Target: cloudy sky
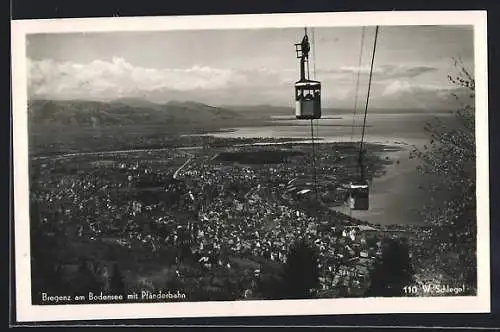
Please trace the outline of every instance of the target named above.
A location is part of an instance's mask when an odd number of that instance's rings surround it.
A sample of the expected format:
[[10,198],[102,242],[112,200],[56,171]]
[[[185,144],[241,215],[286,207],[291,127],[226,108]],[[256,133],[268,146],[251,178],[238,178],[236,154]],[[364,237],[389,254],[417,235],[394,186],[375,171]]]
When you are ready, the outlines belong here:
[[[115,32],[76,34],[45,34],[27,36],[27,45],[29,94],[32,98],[109,100],[125,97],[142,98],[157,102],[166,102],[170,100],[190,100],[215,105],[258,105],[265,104],[287,106],[293,105],[293,83],[298,79],[299,67],[293,43],[299,42],[303,35],[303,29],[220,30],[119,33]],[[473,71],[473,27],[432,26],[409,26],[405,27],[380,27],[375,58],[371,106],[387,108],[447,108],[453,88],[446,76],[453,71],[453,57],[460,57],[469,70]],[[363,28],[336,28],[309,29],[310,38],[314,40],[311,56],[311,75],[323,82],[323,102],[326,107],[352,108],[354,103],[358,69],[360,74],[358,98],[362,104],[366,94],[375,27],[364,28],[364,43],[361,47]]]

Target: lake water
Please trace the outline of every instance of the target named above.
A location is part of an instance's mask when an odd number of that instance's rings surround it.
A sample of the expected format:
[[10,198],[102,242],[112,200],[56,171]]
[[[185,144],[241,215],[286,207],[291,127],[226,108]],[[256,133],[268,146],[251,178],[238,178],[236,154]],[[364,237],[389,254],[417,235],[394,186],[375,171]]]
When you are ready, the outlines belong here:
[[[368,114],[367,119],[367,126],[365,130],[365,141],[370,142],[402,146],[402,151],[390,152],[385,153],[395,162],[387,167],[387,174],[376,179],[372,183],[370,197],[370,211],[350,211],[346,208],[338,208],[343,212],[352,216],[372,223],[383,224],[419,224],[423,222],[418,212],[427,201],[428,196],[419,186],[424,185],[426,180],[415,171],[419,161],[409,159],[409,151],[413,145],[420,148],[429,143],[429,137],[424,128],[426,121],[434,121],[437,116],[444,122],[451,121],[452,117],[448,114],[442,113],[433,114],[429,112],[421,113]],[[209,134],[219,137],[242,137],[249,138],[264,137],[287,138],[311,138],[311,128],[309,120],[296,120],[293,116],[287,117],[274,117],[270,126],[258,127],[239,127],[227,132]],[[353,129],[353,115],[330,115],[325,119],[315,120],[313,128],[317,142],[344,142],[359,141],[361,136],[362,128],[358,126]],[[362,115],[354,117],[354,124],[362,124]]]

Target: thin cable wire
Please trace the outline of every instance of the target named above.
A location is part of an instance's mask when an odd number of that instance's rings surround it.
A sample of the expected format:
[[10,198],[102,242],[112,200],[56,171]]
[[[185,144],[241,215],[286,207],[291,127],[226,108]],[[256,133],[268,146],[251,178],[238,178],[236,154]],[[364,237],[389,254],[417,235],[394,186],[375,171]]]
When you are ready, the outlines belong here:
[[361,36],[360,53],[358,61],[358,69],[356,83],[356,87],[354,99],[354,106],[352,122],[351,140],[351,144],[352,144],[354,137],[355,119],[357,108],[358,99],[359,87],[361,68],[362,59],[363,53],[363,49],[365,34],[365,28],[363,25]]
[[364,118],[362,130],[362,134],[360,144],[359,156],[359,160],[361,171],[361,180],[364,181],[364,171],[362,163],[362,154],[364,139],[366,123],[367,112],[369,103],[369,98],[370,96],[372,79],[375,54],[376,49],[379,26],[376,26],[372,56],[370,70],[369,78],[367,95],[365,107]]
[[[317,181],[316,167],[316,163],[314,135],[314,119],[311,119],[311,137],[312,151],[313,173],[313,177],[314,189],[316,197],[317,200],[319,196]],[[314,79],[316,78],[315,63],[315,48],[314,33],[314,29],[312,29],[312,41],[311,41],[313,45],[313,74]],[[310,78],[310,74],[309,57],[307,60],[307,71],[308,81]],[[306,29],[306,35],[307,33],[307,27]]]
[[[313,50],[312,48],[313,54],[313,79],[316,80],[317,80],[316,73],[316,62],[315,53],[316,55],[315,46],[315,30],[316,29],[312,28],[312,42]],[[317,118],[314,122],[316,123],[316,135],[318,135],[319,131],[319,122]]]
[[317,199],[319,196],[317,182],[316,168],[315,155],[314,133],[313,126],[313,119],[311,119],[311,134],[312,152],[313,172],[313,177],[314,189],[316,197]]
[[313,54],[313,77],[315,81],[316,79],[316,67],[315,52],[316,54],[315,47],[315,30],[316,29],[312,28],[312,34]]
[[[312,34],[312,41],[311,39],[312,45],[312,54],[313,72],[313,79],[316,80],[316,65],[315,52],[316,54],[315,47],[315,29],[313,28],[311,28]],[[311,123],[312,127],[313,126],[315,122],[316,125],[316,135],[318,132],[318,121],[313,119]]]

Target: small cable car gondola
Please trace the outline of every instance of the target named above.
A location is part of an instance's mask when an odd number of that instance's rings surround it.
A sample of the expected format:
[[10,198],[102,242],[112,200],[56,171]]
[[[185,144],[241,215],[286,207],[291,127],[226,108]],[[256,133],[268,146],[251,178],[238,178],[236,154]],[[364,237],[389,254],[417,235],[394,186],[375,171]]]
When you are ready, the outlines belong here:
[[369,210],[369,185],[367,181],[363,181],[361,182],[353,182],[349,183],[348,188],[348,205],[351,210]]
[[317,81],[307,80],[305,81],[299,81],[295,83],[296,101],[296,119],[321,119],[321,83]]
[[361,174],[360,178],[356,181],[351,181],[347,186],[346,205],[352,210],[369,210],[370,205],[369,203],[370,187],[369,182],[365,179],[364,172],[362,169],[363,165],[360,164]]
[[358,165],[357,163],[358,173],[359,177],[355,180],[350,182],[346,185],[343,186],[346,190],[345,200],[345,204],[352,210],[369,210],[370,204],[369,205],[370,186],[369,182],[366,180],[363,162],[363,156],[365,152],[361,146],[358,158]]
[[[321,82],[309,79],[309,58],[310,46],[308,36],[306,31],[301,43],[295,44],[296,56],[300,61],[300,80],[295,83],[296,119],[308,119],[312,120],[321,118]],[[307,71],[306,68],[306,63],[307,65]]]

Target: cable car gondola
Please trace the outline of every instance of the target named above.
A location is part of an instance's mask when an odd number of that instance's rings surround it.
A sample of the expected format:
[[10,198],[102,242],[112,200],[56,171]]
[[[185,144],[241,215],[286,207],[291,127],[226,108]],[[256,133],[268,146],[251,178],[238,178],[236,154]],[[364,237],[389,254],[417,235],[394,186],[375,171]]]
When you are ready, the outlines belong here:
[[344,204],[352,211],[357,211],[355,210],[364,211],[369,210],[370,186],[369,182],[366,180],[363,162],[363,154],[366,152],[361,148],[359,153],[357,162],[358,176],[356,179],[351,181],[347,184],[342,186],[346,189],[345,199]]
[[369,210],[370,185],[369,184],[365,177],[364,166],[362,163],[362,156],[361,154],[359,160],[358,158],[359,179],[350,182],[347,186],[347,191],[346,202],[348,206],[351,210]]
[[[306,31],[301,43],[295,44],[296,53],[296,57],[300,59],[300,80],[295,83],[296,119],[308,119],[312,120],[321,118],[321,82],[309,79],[309,58],[310,46],[308,36]],[[307,71],[306,68],[306,63],[307,65]]]
[[351,210],[369,210],[369,185],[367,181],[363,182],[349,183],[348,188],[349,193],[348,200],[348,205]]

